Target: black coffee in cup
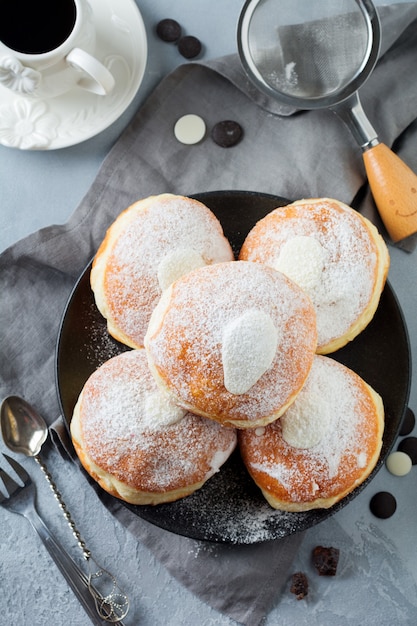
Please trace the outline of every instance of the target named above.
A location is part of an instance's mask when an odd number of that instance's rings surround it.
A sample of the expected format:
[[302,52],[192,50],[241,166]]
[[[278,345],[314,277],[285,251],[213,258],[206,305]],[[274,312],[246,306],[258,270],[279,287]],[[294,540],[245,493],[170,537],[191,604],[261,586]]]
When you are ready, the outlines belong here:
[[41,54],[52,50],[60,46],[70,35],[74,27],[76,19],[76,8],[74,0],[7,0],[1,2],[0,35],[0,41],[9,48],[18,52],[28,54]]

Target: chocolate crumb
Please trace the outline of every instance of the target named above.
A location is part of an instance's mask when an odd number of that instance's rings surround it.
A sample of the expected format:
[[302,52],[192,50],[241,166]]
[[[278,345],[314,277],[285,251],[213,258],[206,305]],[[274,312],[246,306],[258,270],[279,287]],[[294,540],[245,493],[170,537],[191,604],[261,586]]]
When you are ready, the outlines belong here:
[[320,576],[335,576],[336,574],[339,558],[339,549],[331,547],[316,546],[313,550],[312,554],[313,558],[313,563]]
[[308,594],[308,580],[306,575],[302,572],[297,572],[292,575],[292,583],[290,588],[290,592],[294,594],[298,600],[305,598]]

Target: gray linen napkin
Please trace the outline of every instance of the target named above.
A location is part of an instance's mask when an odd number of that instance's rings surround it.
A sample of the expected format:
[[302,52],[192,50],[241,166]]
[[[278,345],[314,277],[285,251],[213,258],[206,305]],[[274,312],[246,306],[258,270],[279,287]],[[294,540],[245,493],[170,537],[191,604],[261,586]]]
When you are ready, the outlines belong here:
[[[44,415],[53,419],[59,415],[54,378],[54,353],[61,314],[76,279],[96,250],[111,222],[133,201],[151,194],[167,192],[185,194],[224,189],[250,189],[294,198],[332,195],[350,204],[356,197],[358,207],[380,226],[371,200],[366,194],[364,171],[357,146],[336,117],[328,111],[302,112],[287,116],[274,114],[273,103],[253,101],[254,92],[247,94],[247,83],[235,55],[206,64],[185,64],[162,81],[138,113],[105,160],[93,185],[66,225],[45,228],[17,243],[0,255],[0,325],[1,331],[0,396],[16,393],[33,402]],[[187,588],[218,610],[247,626],[257,626],[276,600],[289,575],[292,559],[302,539],[301,535],[258,546],[228,546],[204,544],[163,531],[137,518],[117,502],[103,495],[104,501],[123,524],[142,541]],[[417,3],[409,3],[387,13],[385,41],[395,42],[386,53],[362,91],[362,101],[372,121],[388,146],[396,142],[412,167],[417,163],[417,85],[411,78],[417,66],[416,23],[404,26],[417,16]],[[174,122],[185,113],[196,113],[205,119],[209,131],[219,120],[236,119],[244,128],[244,140],[233,149],[221,149],[207,136],[200,144],[188,147],[178,143],[173,134]]]

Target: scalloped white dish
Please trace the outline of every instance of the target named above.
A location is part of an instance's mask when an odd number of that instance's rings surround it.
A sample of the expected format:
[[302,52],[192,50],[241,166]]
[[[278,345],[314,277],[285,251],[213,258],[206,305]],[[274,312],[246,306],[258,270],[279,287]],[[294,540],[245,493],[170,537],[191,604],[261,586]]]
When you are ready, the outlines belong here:
[[115,87],[109,95],[101,96],[76,88],[58,97],[45,99],[25,98],[0,85],[0,145],[25,150],[51,150],[71,146],[97,135],[120,117],[132,101],[142,83],[147,61],[147,40],[144,22],[136,4],[133,0],[90,0],[97,29],[96,36],[97,41],[96,56],[111,72],[115,79]]

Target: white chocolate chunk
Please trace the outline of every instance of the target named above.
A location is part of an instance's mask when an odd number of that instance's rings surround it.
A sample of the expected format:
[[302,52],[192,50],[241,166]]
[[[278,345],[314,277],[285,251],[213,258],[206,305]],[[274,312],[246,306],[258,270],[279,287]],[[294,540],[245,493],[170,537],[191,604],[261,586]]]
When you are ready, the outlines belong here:
[[251,309],[229,323],[224,329],[222,347],[222,358],[224,377],[224,385],[229,392],[235,395],[240,395],[246,393],[261,377],[270,367],[275,357],[278,343],[278,332],[270,316],[261,310]]
[[174,133],[177,140],[181,143],[189,145],[199,143],[204,138],[206,131],[206,126],[204,121],[200,116],[193,114],[187,114],[178,119],[174,127]]
[[205,261],[199,252],[190,248],[178,248],[171,251],[162,258],[158,266],[157,275],[160,288],[163,292],[168,287],[176,280],[185,274],[197,268],[205,265]]
[[296,236],[285,242],[277,258],[273,263],[273,267],[285,275],[296,283],[303,289],[308,292],[313,290],[320,283],[325,261],[325,250],[316,238],[308,236]]
[[155,391],[146,395],[144,402],[144,414],[146,424],[151,428],[159,429],[162,426],[168,426],[181,420],[186,415],[187,411],[173,404],[166,395],[159,391]]
[[410,457],[405,453],[401,451],[396,451],[389,455],[386,461],[386,465],[391,474],[398,476],[403,476],[409,473],[412,467],[412,461]]
[[296,448],[307,449],[317,445],[328,431],[331,424],[334,406],[328,406],[323,398],[317,393],[311,392],[303,395],[301,399],[297,398],[293,405],[291,405],[280,419],[282,426],[282,435],[284,440],[290,445]]

